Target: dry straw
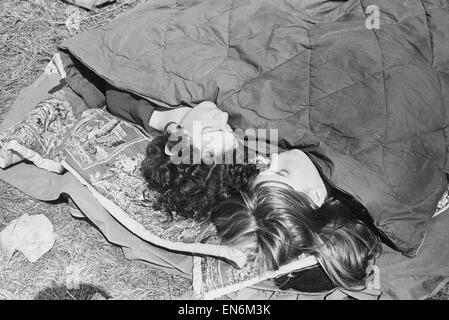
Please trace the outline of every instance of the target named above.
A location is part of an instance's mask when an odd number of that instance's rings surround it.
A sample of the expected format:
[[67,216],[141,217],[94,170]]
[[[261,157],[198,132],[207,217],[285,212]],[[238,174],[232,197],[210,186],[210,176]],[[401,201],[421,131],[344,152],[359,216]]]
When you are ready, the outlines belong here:
[[[93,291],[84,285],[77,291],[63,289],[68,277],[68,270],[77,270],[81,281],[101,290],[113,299],[175,299],[181,295],[189,296],[191,289],[191,281],[172,275],[138,261],[131,262],[125,259],[120,248],[108,243],[97,229],[86,221],[74,219],[70,214],[65,201],[49,204],[31,198],[0,180],[0,230],[4,228],[9,222],[25,213],[34,214],[44,213],[54,225],[57,238],[54,248],[36,262],[31,264],[21,253],[16,253],[6,266],[0,267],[0,299],[33,299],[41,292],[41,298],[66,299],[87,299]],[[105,24],[118,14],[131,8],[144,0],[127,1],[104,7],[94,14],[61,1],[51,0],[2,0],[0,4],[0,122],[11,106],[21,89],[34,82],[56,51],[57,45],[72,34]],[[79,9],[79,30],[69,30],[65,23],[68,17]]]

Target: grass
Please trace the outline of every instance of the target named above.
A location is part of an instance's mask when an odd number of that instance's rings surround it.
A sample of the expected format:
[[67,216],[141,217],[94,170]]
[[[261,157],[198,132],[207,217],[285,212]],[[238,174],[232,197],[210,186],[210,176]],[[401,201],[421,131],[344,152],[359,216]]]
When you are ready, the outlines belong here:
[[[57,235],[55,247],[35,263],[31,263],[18,251],[6,265],[0,268],[0,299],[84,299],[108,297],[114,299],[175,299],[179,297],[188,297],[191,293],[191,281],[172,275],[142,262],[126,260],[120,248],[108,243],[99,231],[87,221],[73,218],[70,214],[67,204],[63,202],[47,203],[36,200],[0,180],[0,230],[4,228],[9,222],[25,213],[31,215],[44,213],[53,224]],[[0,0],[0,122],[22,89],[35,81],[56,51],[56,47],[65,39],[85,30],[105,24],[119,14],[146,0],[134,0],[122,1],[102,8],[97,12],[91,13],[58,0]],[[70,269],[77,270],[83,283],[78,290],[68,290],[65,286]],[[78,29],[66,25],[65,21],[74,12],[79,12],[80,24]],[[432,299],[449,300],[449,286],[447,286]]]
[[[0,115],[0,121],[21,89],[32,83],[41,72],[56,51],[56,47],[65,39],[80,32],[105,24],[120,13],[146,0],[130,0],[104,7],[97,13],[93,14],[58,0],[1,0],[0,5]],[[67,18],[74,13],[79,13],[80,23],[78,29],[66,25]]]
[[[120,248],[110,244],[106,241],[100,232],[87,221],[73,218],[70,214],[68,206],[64,203],[55,203],[49,204],[32,199],[11,186],[1,183],[0,188],[1,218],[1,224],[5,225],[14,219],[25,213],[32,215],[43,213],[48,217],[54,226],[57,237],[54,247],[36,262],[31,264],[21,253],[16,252],[10,261],[0,271],[0,299],[33,299],[40,293],[53,287],[56,292],[58,287],[65,285],[70,278],[69,273],[73,270],[78,271],[80,281],[102,290],[110,297],[114,299],[173,299],[181,295],[189,293],[191,285],[189,280],[169,274],[142,262],[126,260]],[[78,295],[73,294],[74,298]]]
[[[87,221],[73,218],[69,212],[69,208],[65,202],[45,203],[32,198],[0,180],[0,230],[4,228],[9,222],[25,213],[32,215],[44,213],[50,220],[54,226],[57,237],[54,247],[35,263],[29,262],[20,252],[16,252],[9,262],[0,268],[0,299],[88,299],[96,293],[113,299],[174,299],[191,293],[191,281],[181,277],[172,275],[142,262],[126,260],[120,248],[107,242],[100,232]],[[0,122],[22,89],[35,81],[56,51],[56,47],[65,39],[77,33],[106,23],[120,13],[133,7],[145,0],[130,0],[106,6],[94,14],[57,0],[1,0],[0,5]],[[65,286],[70,270],[77,270],[82,284],[77,290],[66,290]],[[79,29],[68,28],[64,22],[74,11],[78,11],[81,19]]]

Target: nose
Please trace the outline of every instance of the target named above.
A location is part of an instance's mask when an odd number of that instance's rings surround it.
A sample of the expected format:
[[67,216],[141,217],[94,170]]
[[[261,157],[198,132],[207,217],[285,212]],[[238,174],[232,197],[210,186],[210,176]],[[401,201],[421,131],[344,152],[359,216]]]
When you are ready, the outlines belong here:
[[270,160],[270,170],[274,172],[278,172],[277,171],[279,160],[279,154],[275,153],[271,155]]

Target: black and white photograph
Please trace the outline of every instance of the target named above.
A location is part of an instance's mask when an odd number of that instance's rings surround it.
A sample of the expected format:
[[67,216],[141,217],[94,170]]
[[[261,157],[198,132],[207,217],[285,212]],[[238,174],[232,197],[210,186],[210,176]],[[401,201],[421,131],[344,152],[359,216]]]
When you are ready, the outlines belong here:
[[308,300],[449,300],[449,0],[0,0],[0,301],[46,300],[167,301],[166,311],[183,318],[270,317],[287,310],[276,302],[288,300],[288,309],[297,310]]

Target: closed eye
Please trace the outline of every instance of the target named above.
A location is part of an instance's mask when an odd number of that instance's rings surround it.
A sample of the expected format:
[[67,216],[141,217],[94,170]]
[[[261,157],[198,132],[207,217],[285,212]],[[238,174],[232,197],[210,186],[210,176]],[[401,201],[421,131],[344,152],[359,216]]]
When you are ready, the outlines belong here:
[[290,173],[286,170],[284,169],[282,170],[281,170],[277,172],[276,173],[283,177],[287,177],[289,174]]
[[232,130],[219,129],[212,127],[205,127],[203,128],[201,133],[203,134],[217,132],[228,132],[226,131],[232,132]]
[[203,126],[201,133],[207,133],[215,131],[216,131],[218,130],[212,127],[205,126],[204,128]]

